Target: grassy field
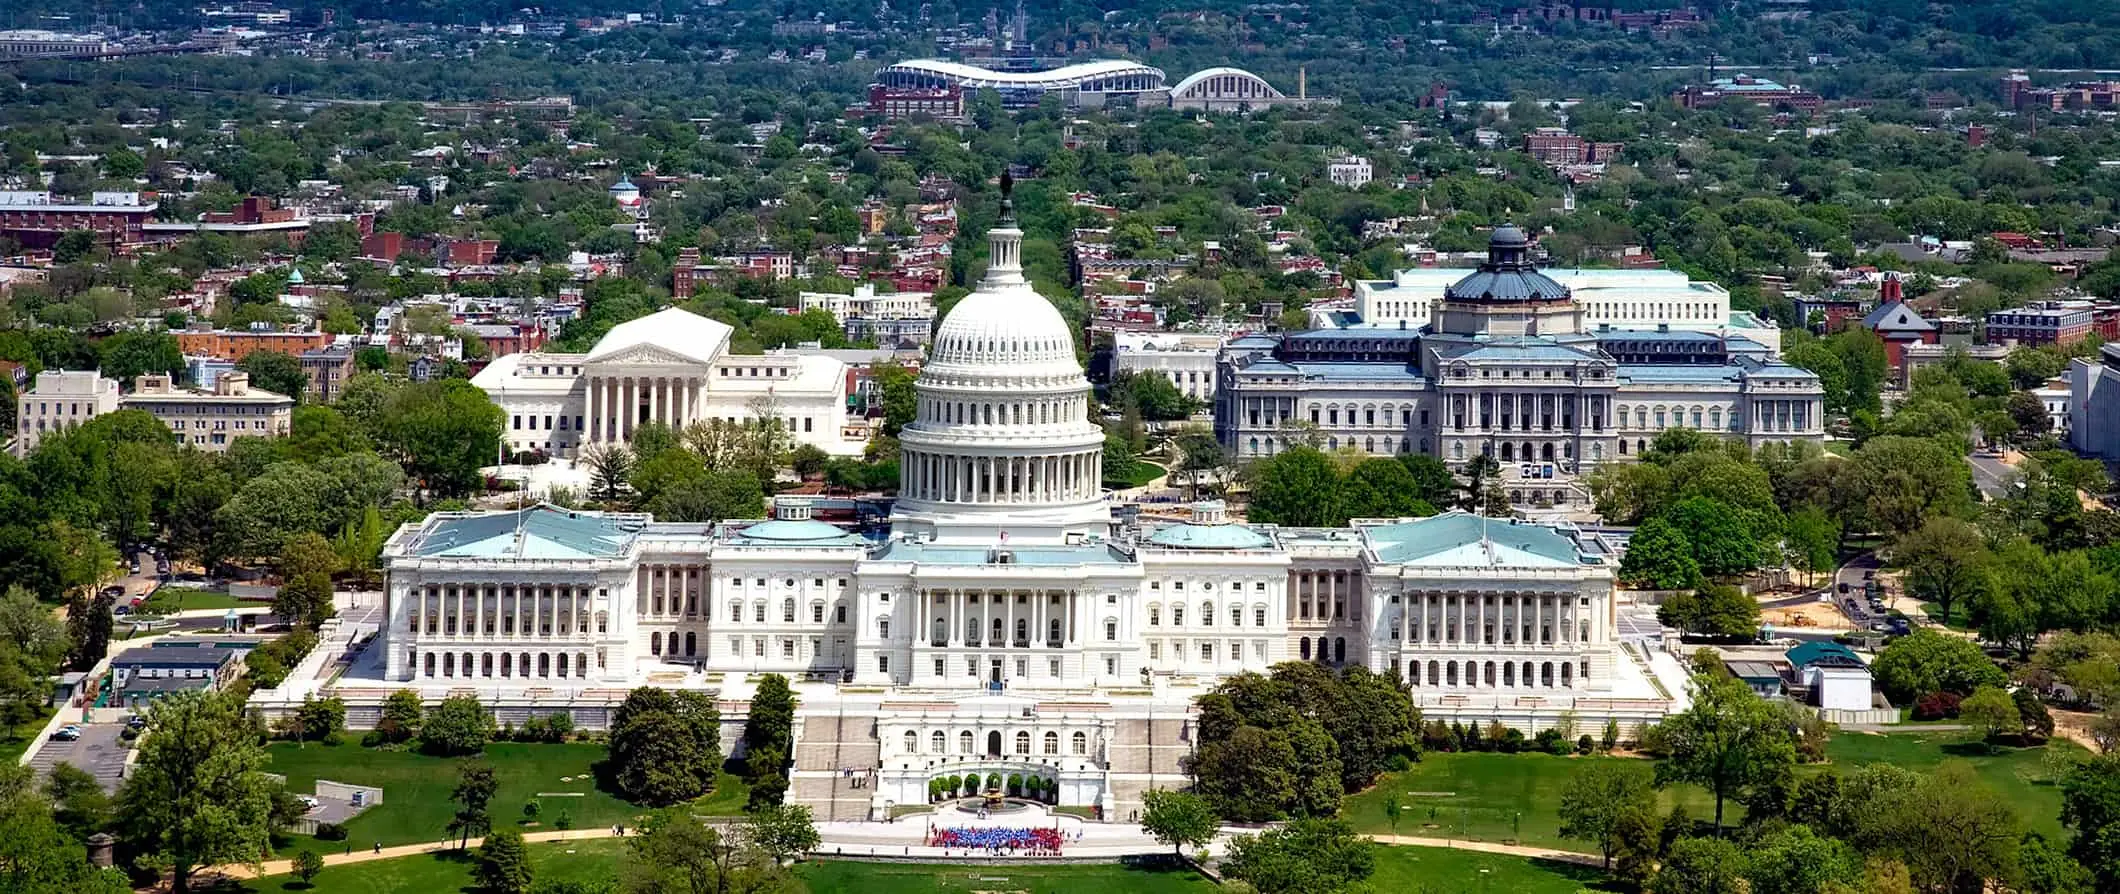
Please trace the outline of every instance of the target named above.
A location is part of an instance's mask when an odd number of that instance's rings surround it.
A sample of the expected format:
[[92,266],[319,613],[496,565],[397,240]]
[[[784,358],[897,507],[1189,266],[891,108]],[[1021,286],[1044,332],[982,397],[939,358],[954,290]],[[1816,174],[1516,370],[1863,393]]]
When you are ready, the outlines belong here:
[[1933,602],[1922,602],[1919,607],[1928,614],[1932,622],[1952,630],[1969,632],[1974,630],[1969,621],[1970,609],[1965,605],[1955,605],[1949,624],[1943,624],[1941,606]]
[[[34,718],[26,720],[12,729],[0,728],[0,761],[15,763],[25,751],[35,744],[35,738],[52,715],[53,709],[46,707],[39,707]],[[78,718],[80,712],[76,710],[74,715]]]
[[[459,772],[460,760],[429,757],[410,752],[362,748],[352,744],[329,747],[313,743],[302,749],[291,743],[273,743],[268,771],[285,775],[292,791],[308,792],[317,778],[383,788],[383,804],[365,811],[347,824],[349,839],[357,848],[378,842],[389,845],[441,840],[455,809],[451,797]],[[484,760],[495,768],[499,789],[489,808],[496,822],[514,822],[525,802],[534,798],[541,802],[541,821],[548,829],[563,810],[571,815],[573,828],[589,828],[623,822],[630,826],[646,811],[597,788],[590,767],[605,756],[604,746],[593,744],[556,744],[496,743],[487,748]],[[747,794],[739,778],[723,773],[714,793],[700,807],[701,814],[730,815],[740,813]]]
[[1959,760],[1972,764],[1978,776],[2014,806],[2028,829],[2044,833],[2050,839],[2065,839],[2059,823],[2061,789],[2051,781],[2045,763],[2050,750],[2082,751],[2081,747],[2058,738],[2039,748],[2003,748],[1993,754],[1967,741],[1972,734],[1959,732],[1878,734],[1845,733],[1834,736],[1827,745],[1828,760],[1844,769],[1871,763],[1884,763],[1919,772],[1932,770],[1946,761]]
[[1165,468],[1152,463],[1136,460],[1123,475],[1108,475],[1104,477],[1104,485],[1116,489],[1139,487],[1144,485],[1165,473]]
[[154,592],[137,611],[142,614],[165,615],[176,611],[216,609],[267,607],[271,604],[266,601],[240,599],[227,593],[184,587],[161,587]]
[[[1405,773],[1387,774],[1378,785],[1345,801],[1344,813],[1359,831],[1386,835],[1393,831],[1384,811],[1385,798],[1397,791],[1403,811],[1397,832],[1402,835],[1497,841],[1514,838],[1528,845],[1582,850],[1585,844],[1560,837],[1556,810],[1560,795],[1574,773],[1587,762],[1633,759],[1602,757],[1558,757],[1544,754],[1434,753]],[[1659,794],[1661,811],[1683,801],[1694,818],[1713,816],[1713,801],[1703,790],[1689,786],[1672,786]],[[1726,816],[1737,808],[1726,806]]]
[[[456,851],[365,862],[325,868],[307,889],[291,875],[273,876],[255,880],[233,890],[250,892],[307,892],[313,894],[441,894],[473,890],[473,857]],[[611,879],[623,845],[616,839],[533,844],[527,846],[533,865],[533,878],[539,882],[569,880],[588,882]],[[291,858],[301,847],[287,849],[278,856]],[[331,852],[328,842],[320,842],[319,853]]]
[[[1360,831],[1384,835],[1393,831],[1383,809],[1387,795],[1398,792],[1403,811],[1397,834],[1488,841],[1516,838],[1525,844],[1588,851],[1589,843],[1560,838],[1556,805],[1570,778],[1585,762],[1626,758],[1570,758],[1536,754],[1431,753],[1410,771],[1385,776],[1376,787],[1346,800],[1345,815]],[[2060,791],[2050,781],[2045,762],[2049,749],[2081,750],[2077,745],[2059,740],[2043,748],[2003,749],[1993,754],[1967,742],[1967,732],[1910,733],[1883,735],[1844,733],[1835,735],[1828,744],[1829,761],[1843,772],[1869,763],[1884,763],[1923,772],[1952,760],[1969,762],[1981,778],[2015,805],[2028,828],[2059,838]],[[1672,786],[1659,793],[1660,812],[1682,802],[1696,821],[1713,817],[1713,801],[1705,791],[1693,786]],[[1742,818],[1742,807],[1726,803],[1726,822]]]
[[1604,880],[1604,874],[1593,867],[1566,863],[1437,848],[1387,847],[1377,849],[1376,871],[1370,880],[1372,890],[1416,894],[1574,894],[1594,887]]
[[[1192,871],[1165,871],[1113,865],[1039,866],[1002,865],[985,867],[817,861],[797,865],[795,872],[813,894],[969,894],[986,890],[1042,894],[1211,894],[1217,887]],[[1597,881],[1600,875],[1587,867],[1441,849],[1391,847],[1378,849],[1372,885],[1378,891],[1448,894],[1574,894]],[[472,890],[471,860],[451,852],[327,867],[307,890],[289,875],[256,880],[236,890],[259,893],[308,891],[312,894],[439,894]],[[608,880],[615,877],[622,849],[616,840],[529,844],[535,880]]]

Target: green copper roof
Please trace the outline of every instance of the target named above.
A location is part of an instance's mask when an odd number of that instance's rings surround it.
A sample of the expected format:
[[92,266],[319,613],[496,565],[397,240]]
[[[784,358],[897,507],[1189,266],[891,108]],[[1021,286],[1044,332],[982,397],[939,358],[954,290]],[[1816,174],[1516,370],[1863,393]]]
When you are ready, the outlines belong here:
[[593,559],[623,555],[644,521],[636,517],[572,511],[544,504],[519,510],[435,517],[410,550],[420,557],[473,558]]
[[1444,567],[1563,567],[1581,564],[1575,540],[1554,527],[1505,519],[1493,519],[1462,512],[1455,512],[1409,522],[1362,527],[1362,533],[1380,560],[1387,563]]
[[1273,546],[1270,538],[1245,526],[1234,524],[1206,525],[1185,523],[1172,525],[1158,529],[1147,538],[1151,544],[1168,548],[1218,550],[1267,548]]

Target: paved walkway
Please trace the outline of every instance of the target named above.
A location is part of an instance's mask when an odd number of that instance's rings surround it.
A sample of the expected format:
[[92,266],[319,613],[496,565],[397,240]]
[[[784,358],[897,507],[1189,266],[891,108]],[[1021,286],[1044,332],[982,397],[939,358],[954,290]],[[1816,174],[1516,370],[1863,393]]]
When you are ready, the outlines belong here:
[[1535,859],[1553,860],[1601,867],[1601,857],[1594,855],[1557,849],[1505,844],[1497,842],[1471,841],[1413,836],[1375,835],[1372,839],[1378,844],[1452,849]]
[[[376,851],[373,847],[346,852],[322,854],[324,865],[332,866],[456,850],[457,839],[388,847]],[[601,839],[614,837],[612,828],[559,830],[525,833],[525,842],[545,842]],[[292,859],[283,859],[264,862],[260,873],[243,866],[221,866],[212,871],[234,878],[244,879],[267,875],[285,874],[292,871]],[[477,847],[483,843],[483,838],[475,837],[469,840],[469,847]],[[346,843],[338,843],[342,849]]]

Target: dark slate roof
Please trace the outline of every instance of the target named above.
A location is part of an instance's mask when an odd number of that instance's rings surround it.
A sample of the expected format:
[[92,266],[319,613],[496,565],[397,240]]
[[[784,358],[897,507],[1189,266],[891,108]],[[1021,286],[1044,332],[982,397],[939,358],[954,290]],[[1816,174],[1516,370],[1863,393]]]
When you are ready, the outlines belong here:
[[1515,225],[1505,224],[1496,228],[1491,235],[1488,260],[1472,273],[1445,289],[1445,299],[1455,301],[1490,302],[1512,302],[1538,300],[1562,300],[1570,297],[1569,289],[1537,271],[1528,259],[1529,239]]
[[1902,301],[1892,301],[1880,305],[1864,317],[1863,326],[1874,331],[1891,332],[1918,332],[1933,331],[1937,328]]

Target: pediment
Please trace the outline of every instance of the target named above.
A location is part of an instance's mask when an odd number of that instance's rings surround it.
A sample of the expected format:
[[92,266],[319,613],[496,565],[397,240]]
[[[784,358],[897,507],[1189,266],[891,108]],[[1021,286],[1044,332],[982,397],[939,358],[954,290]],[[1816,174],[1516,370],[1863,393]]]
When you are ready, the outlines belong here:
[[637,344],[596,360],[594,366],[619,365],[680,365],[694,367],[705,366],[701,361],[662,347],[650,344]]

